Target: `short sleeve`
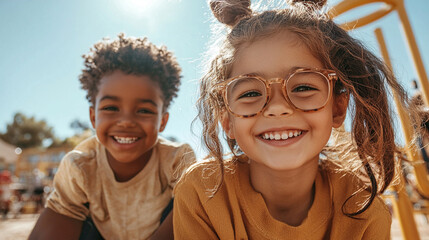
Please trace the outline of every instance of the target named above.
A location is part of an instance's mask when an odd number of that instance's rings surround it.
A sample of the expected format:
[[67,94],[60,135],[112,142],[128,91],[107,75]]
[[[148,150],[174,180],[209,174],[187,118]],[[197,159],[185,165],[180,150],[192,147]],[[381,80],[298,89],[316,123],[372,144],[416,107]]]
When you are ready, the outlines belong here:
[[179,240],[184,239],[219,239],[210,221],[203,203],[206,201],[205,189],[201,183],[201,168],[188,171],[185,174],[180,180],[175,189],[175,197],[173,211],[173,218],[174,238]]
[[58,170],[54,178],[54,190],[47,199],[46,207],[48,207],[54,211],[61,214],[81,221],[85,220],[89,213],[89,209],[84,204],[88,202],[87,196],[84,190],[85,188],[85,178],[83,172],[76,163],[76,159],[83,157],[77,152],[72,151],[63,158],[61,162]]
[[169,181],[170,188],[174,188],[177,182],[188,168],[188,167],[192,165],[196,160],[195,154],[192,148],[187,144],[184,144],[180,146],[180,147],[175,153],[172,163],[171,167],[171,171],[172,175]]
[[371,221],[369,222],[368,226],[363,235],[361,239],[372,239],[389,240],[390,238],[391,229],[392,217],[387,207],[381,199],[378,197],[375,198],[372,206],[374,209],[371,215],[372,215]]

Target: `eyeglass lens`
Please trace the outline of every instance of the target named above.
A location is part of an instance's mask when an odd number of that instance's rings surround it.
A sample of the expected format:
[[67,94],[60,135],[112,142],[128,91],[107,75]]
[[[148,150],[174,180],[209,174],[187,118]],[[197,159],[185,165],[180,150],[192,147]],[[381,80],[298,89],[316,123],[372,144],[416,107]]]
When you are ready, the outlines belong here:
[[[287,82],[282,85],[286,84],[285,88],[287,96],[292,104],[297,108],[305,111],[318,109],[324,106],[328,100],[330,88],[328,79],[321,73],[315,72],[299,72],[292,75]],[[246,76],[237,79],[229,83],[226,90],[226,96],[229,107],[232,112],[239,115],[249,115],[257,113],[263,109],[267,100],[267,89],[264,81],[254,77],[246,77]]]

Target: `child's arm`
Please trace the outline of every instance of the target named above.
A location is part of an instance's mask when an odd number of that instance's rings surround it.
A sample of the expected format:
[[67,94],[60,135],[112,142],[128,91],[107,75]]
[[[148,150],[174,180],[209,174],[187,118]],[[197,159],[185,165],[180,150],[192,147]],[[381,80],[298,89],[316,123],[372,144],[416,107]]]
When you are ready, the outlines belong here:
[[68,217],[64,215],[57,213],[49,208],[45,208],[41,214],[36,224],[29,237],[29,240],[36,240],[41,239],[45,240],[54,239],[79,239],[82,227],[82,221]]
[[[185,174],[175,187],[175,195],[173,211],[173,219],[174,237],[176,240],[199,239],[218,239],[217,234],[211,223],[211,221],[207,214],[204,204],[207,200],[205,184],[201,184],[201,172],[194,172],[192,171]],[[223,205],[218,207],[224,207]]]
[[172,240],[174,239],[173,232],[173,215],[172,210],[161,224],[159,228],[156,231],[151,237],[150,240]]
[[392,217],[389,210],[383,201],[377,196],[372,204],[371,208],[371,218],[365,231],[361,239],[381,239],[390,240],[391,236],[390,237],[391,229]]
[[196,202],[198,198],[194,198],[190,196],[186,197],[187,193],[180,194],[180,189],[176,194],[174,206],[173,211],[174,211],[173,220],[174,236],[176,240],[187,239],[218,239],[217,235],[214,230],[210,224],[210,221],[201,204]]

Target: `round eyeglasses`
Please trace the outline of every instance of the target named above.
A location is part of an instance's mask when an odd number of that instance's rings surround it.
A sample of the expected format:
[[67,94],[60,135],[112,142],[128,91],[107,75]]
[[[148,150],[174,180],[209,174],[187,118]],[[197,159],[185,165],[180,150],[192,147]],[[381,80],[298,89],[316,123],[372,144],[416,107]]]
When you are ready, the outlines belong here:
[[234,115],[240,117],[251,117],[259,114],[263,111],[270,100],[271,94],[271,84],[277,83],[282,84],[282,91],[288,103],[296,109],[306,112],[321,110],[328,102],[332,94],[334,83],[337,79],[336,73],[332,70],[311,68],[299,68],[292,72],[285,78],[275,78],[267,80],[259,76],[250,74],[237,76],[215,85],[214,89],[220,90],[224,100],[227,110]]

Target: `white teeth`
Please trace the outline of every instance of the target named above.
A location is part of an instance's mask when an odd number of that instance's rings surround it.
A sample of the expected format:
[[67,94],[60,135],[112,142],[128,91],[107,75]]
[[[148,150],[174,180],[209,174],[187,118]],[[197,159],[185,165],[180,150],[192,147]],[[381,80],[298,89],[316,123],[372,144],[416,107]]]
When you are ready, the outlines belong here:
[[288,139],[288,134],[284,132],[282,134],[282,139]]
[[138,140],[138,137],[122,137],[114,136],[114,138],[118,143],[125,144],[129,144],[133,143]]
[[291,131],[273,132],[267,132],[263,134],[262,133],[262,138],[268,140],[285,140],[289,138],[296,137],[302,134],[302,131],[300,131],[294,130],[296,131]]

